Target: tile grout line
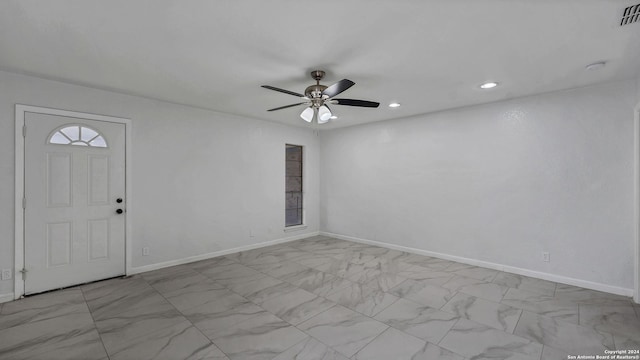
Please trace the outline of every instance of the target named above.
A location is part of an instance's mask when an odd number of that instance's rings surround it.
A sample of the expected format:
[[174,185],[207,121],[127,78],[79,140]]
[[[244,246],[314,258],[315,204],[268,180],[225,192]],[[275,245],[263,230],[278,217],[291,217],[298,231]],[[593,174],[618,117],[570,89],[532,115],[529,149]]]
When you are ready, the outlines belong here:
[[[280,318],[277,314],[274,314],[255,302],[234,291],[225,285],[223,284],[219,284],[227,290],[243,298],[248,302],[253,304],[260,308],[265,312],[270,314],[275,317],[308,336],[315,339],[315,338],[303,330],[285,320]],[[243,263],[237,262],[237,263],[242,265],[255,271],[283,282],[284,283],[288,283],[288,282],[274,277],[268,274],[252,268]],[[288,348],[278,354],[274,356],[274,358],[293,347],[302,342],[308,340],[308,338],[294,344]],[[300,323],[301,324],[309,320],[314,317],[319,315],[329,310],[335,306],[335,304],[329,308],[315,315],[310,318],[305,320]],[[240,324],[253,319],[260,314],[256,314],[256,315],[249,318],[241,321],[232,326],[236,326]],[[205,335],[205,337],[211,341],[215,345],[219,348],[212,339],[211,339]],[[281,296],[281,294],[278,294],[271,297]],[[302,289],[292,284],[291,285],[299,289]],[[316,298],[321,297],[315,294]],[[207,276],[210,280],[214,281],[216,280],[211,279]],[[194,327],[198,327],[192,323]],[[226,356],[229,357],[229,355],[225,353]],[[329,347],[328,345],[323,343],[325,345]],[[201,330],[198,328],[199,332]],[[205,274],[202,275],[206,276]],[[319,341],[318,339],[315,340]]]
[[[326,294],[327,295],[322,297],[328,301],[335,302],[335,303],[360,314],[367,317],[372,317],[359,311],[354,309],[352,309],[339,303],[328,298],[328,296],[343,290],[347,288],[347,286],[343,287],[345,288],[340,288],[330,292]],[[397,297],[397,299],[393,301],[393,302],[382,309],[381,309],[374,314],[373,313],[374,316],[378,314],[399,300],[401,297],[393,295],[393,294],[380,290],[381,292]],[[359,286],[364,287],[364,286],[365,285],[354,282],[355,284]],[[378,289],[373,289],[376,290]]]
[[[402,298],[398,297],[396,299],[388,305],[378,311],[370,316],[368,316],[374,320],[379,321],[373,317],[379,314],[383,311],[385,310],[397,302]],[[391,293],[390,295],[392,295]],[[367,316],[366,314],[365,316]]]
[[387,328],[374,337],[371,341],[368,342],[357,351],[356,352],[351,358],[354,359],[358,353],[364,349],[370,344],[373,342],[383,334],[389,330],[390,329],[392,329],[392,327],[386,324],[383,324],[387,326]]
[[440,345],[441,343],[457,324],[461,321],[462,317],[459,317],[453,325],[442,337],[435,345],[436,345],[441,348],[451,352],[460,356],[461,358],[466,359],[468,358],[466,356],[459,353],[450,349],[445,348]]
[[79,288],[80,292],[82,295],[85,305],[86,306],[90,316],[91,316],[94,328],[98,334],[101,343],[106,355],[107,355],[107,359],[111,359],[111,356],[107,350],[103,340],[102,338],[102,334],[98,329],[96,323],[96,321],[86,299],[84,292],[84,291],[81,286],[77,288]]
[[[345,308],[369,319],[373,321],[378,322],[388,327],[377,335],[369,342],[362,347],[351,357],[352,359],[356,356],[358,352],[365,348],[366,346],[372,342],[383,333],[387,331],[391,326],[359,311],[350,308],[335,302],[329,299],[325,296],[318,295],[318,297],[321,297],[328,301],[336,303],[335,305],[326,310],[321,312],[306,320],[297,325],[299,325],[312,319],[320,315],[325,312],[330,310],[336,306],[341,306]],[[401,299],[401,297],[397,297],[392,303],[376,312],[375,316]],[[317,339],[310,334],[296,326],[300,330],[306,334],[343,355],[342,353],[334,349],[330,346]],[[344,288],[339,288],[327,293],[327,297],[328,296]],[[351,280],[338,276],[339,275],[329,274],[342,279],[350,281]],[[365,285],[355,282],[353,283],[363,287]],[[397,329],[395,330],[402,331]],[[418,340],[425,341],[420,339]],[[411,336],[413,335],[407,334]]]
[[[207,336],[203,333],[201,329],[192,322],[183,312],[178,309],[160,292],[152,285],[148,283],[148,282],[143,276],[143,280],[161,296],[169,304],[179,313],[180,313],[183,318],[190,323],[193,328],[195,329],[205,338],[221,352],[230,360],[229,354],[226,353]],[[189,268],[193,271],[204,276],[209,280],[221,286],[230,291],[230,289],[228,289],[223,285],[216,282],[200,272],[190,267]]]
[[[444,339],[460,321],[462,318],[463,317],[459,317],[456,321],[442,337],[436,344],[436,345],[440,346],[441,343]],[[452,350],[446,349],[450,351]]]
[[501,271],[496,271],[496,272],[493,277],[492,277],[490,281],[486,281],[489,283],[493,283],[493,279],[494,281],[495,279],[498,275],[499,273],[500,275]]
[[[307,337],[299,342],[294,344],[287,348],[283,351],[276,355],[272,358],[269,359],[272,360],[289,350],[294,347],[301,343],[309,341],[310,338],[312,338],[311,336],[303,332]],[[301,331],[300,329],[297,330]]]
[[546,345],[542,344],[542,351],[540,353],[540,358],[539,356],[538,360],[543,360],[542,357],[544,353],[545,346]]
[[520,315],[518,316],[518,320],[517,320],[512,332],[510,333],[513,335],[515,335],[515,331],[524,313],[524,309],[519,309],[520,311]]
[[[344,354],[329,345],[325,343],[321,340],[315,337],[306,331],[302,329],[301,330],[298,326],[330,310],[337,306],[335,305],[330,308],[325,310],[302,322],[294,327],[305,334],[326,346],[331,349],[344,356]],[[337,305],[338,306],[342,306],[338,304]]]
[[[185,319],[185,321],[189,322],[193,328],[197,330],[198,332],[221,352],[229,359],[229,355],[223,351],[207,336],[203,333],[201,329],[196,326],[183,312],[178,309],[159,291],[152,285],[141,275],[142,280],[146,283],[172,307]],[[205,275],[190,267],[188,268],[193,271],[206,277],[213,282],[219,284],[213,280],[209,278]],[[163,327],[162,329],[157,329],[149,334],[165,329]],[[225,286],[220,284],[218,285]]]
[[578,321],[578,325],[582,325],[581,322],[582,322],[581,319],[581,315],[580,317],[582,305],[581,304],[577,304],[577,311]]

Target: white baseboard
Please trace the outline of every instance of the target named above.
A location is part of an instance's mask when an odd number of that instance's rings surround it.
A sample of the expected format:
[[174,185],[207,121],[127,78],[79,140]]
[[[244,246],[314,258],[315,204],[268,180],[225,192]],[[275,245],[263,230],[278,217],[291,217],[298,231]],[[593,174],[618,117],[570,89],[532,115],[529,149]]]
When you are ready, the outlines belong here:
[[576,286],[599,291],[630,297],[634,295],[634,290],[625,288],[568,277],[521,268],[490,262],[435,252],[376,241],[321,231],[320,235],[371,245],[427,256],[478,266],[492,269],[536,278],[559,283]]
[[315,232],[307,233],[284,238],[258,243],[234,248],[214,252],[192,256],[190,257],[158,263],[131,268],[127,275],[131,275],[156,270],[167,267],[179,265],[208,259],[235,253],[284,243],[302,239],[319,235],[318,231]]
[[0,294],[0,303],[2,303],[12,301],[14,300],[14,293],[7,293],[5,294]]

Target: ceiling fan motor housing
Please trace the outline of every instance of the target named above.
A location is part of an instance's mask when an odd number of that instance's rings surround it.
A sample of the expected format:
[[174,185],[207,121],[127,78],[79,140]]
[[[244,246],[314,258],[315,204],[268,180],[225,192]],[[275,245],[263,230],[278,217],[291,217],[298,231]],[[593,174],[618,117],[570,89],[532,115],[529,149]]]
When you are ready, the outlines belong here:
[[317,84],[309,86],[305,90],[305,96],[311,100],[312,106],[316,107],[322,106],[324,100],[329,98],[321,93],[328,87],[326,86]]

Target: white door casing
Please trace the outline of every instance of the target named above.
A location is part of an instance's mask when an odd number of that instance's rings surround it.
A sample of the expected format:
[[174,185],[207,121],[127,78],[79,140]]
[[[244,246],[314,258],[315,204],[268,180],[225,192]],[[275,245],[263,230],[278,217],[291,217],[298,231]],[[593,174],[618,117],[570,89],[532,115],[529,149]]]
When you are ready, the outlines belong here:
[[[109,117],[38,108],[43,111],[21,111],[26,131],[23,156],[24,182],[22,190],[26,205],[21,219],[16,218],[16,270],[25,269],[27,274],[16,276],[15,299],[20,296],[125,274],[130,264],[125,242],[128,231],[126,216],[126,130],[129,120],[116,118],[114,123]],[[23,222],[22,245],[19,241],[18,219]],[[78,135],[84,141],[74,144],[60,144],[72,140]],[[18,105],[16,109],[16,126],[18,122]],[[53,134],[54,144],[48,143]],[[120,214],[116,213],[117,208],[124,211]]]
[[640,102],[634,107],[634,206],[635,234],[634,279],[634,294],[633,298],[636,303],[640,305]]

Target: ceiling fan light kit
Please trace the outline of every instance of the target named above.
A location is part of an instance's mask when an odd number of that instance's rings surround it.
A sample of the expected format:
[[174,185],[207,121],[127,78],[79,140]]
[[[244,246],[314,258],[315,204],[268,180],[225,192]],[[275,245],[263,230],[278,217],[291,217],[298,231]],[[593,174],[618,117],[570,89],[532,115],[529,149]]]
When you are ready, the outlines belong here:
[[334,99],[335,96],[347,90],[355,84],[352,80],[343,79],[334,84],[329,86],[321,85],[320,80],[324,77],[325,72],[321,70],[316,70],[311,72],[311,77],[316,80],[316,84],[309,86],[305,89],[304,95],[291,91],[282,89],[267,85],[262,85],[262,87],[268,89],[292,95],[300,98],[301,102],[283,106],[267,110],[268,111],[274,111],[296,106],[303,105],[307,106],[300,115],[302,119],[310,123],[315,119],[317,124],[323,124],[329,122],[329,120],[336,118],[328,106],[330,104],[363,107],[377,108],[380,103],[370,101],[350,99]]
[[319,122],[321,121],[326,122],[330,119],[332,115],[330,110],[329,110],[328,106],[324,105],[323,105],[318,108],[318,118]]
[[308,107],[301,113],[300,117],[307,122],[311,123],[313,119],[315,112],[313,108],[312,107]]

